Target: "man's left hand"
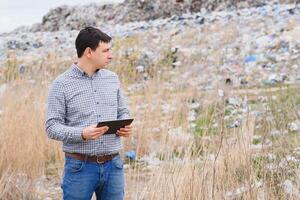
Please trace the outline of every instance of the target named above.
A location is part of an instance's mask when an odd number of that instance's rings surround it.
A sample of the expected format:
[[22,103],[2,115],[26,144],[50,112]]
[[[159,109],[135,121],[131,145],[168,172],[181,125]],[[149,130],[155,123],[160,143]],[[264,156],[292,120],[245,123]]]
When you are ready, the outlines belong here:
[[123,128],[119,128],[121,129],[117,131],[117,135],[125,137],[129,137],[132,131],[132,125],[128,125]]

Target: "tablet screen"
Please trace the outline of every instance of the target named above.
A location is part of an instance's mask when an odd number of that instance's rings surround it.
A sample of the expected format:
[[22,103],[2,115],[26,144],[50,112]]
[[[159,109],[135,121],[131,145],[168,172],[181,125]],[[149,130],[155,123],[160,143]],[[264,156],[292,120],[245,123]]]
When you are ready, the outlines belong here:
[[134,119],[132,118],[128,119],[115,120],[107,121],[103,121],[98,123],[97,126],[98,127],[104,126],[108,126],[109,127],[108,131],[103,134],[113,134],[117,133],[117,130],[121,129],[119,128],[123,128],[127,125],[130,125]]

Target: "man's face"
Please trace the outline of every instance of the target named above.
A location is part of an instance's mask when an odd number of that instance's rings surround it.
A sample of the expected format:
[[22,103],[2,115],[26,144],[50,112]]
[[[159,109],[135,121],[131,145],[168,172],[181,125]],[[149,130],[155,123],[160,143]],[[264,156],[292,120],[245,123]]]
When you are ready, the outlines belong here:
[[98,68],[102,68],[108,64],[112,59],[112,53],[110,47],[111,49],[110,43],[108,43],[100,42],[96,50],[91,52],[92,56],[91,57],[93,62],[97,67]]

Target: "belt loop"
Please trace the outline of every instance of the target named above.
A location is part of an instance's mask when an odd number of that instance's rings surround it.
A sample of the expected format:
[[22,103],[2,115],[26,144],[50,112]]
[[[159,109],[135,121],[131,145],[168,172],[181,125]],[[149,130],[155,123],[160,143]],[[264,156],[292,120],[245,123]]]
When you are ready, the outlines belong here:
[[87,161],[88,155],[86,154],[84,159],[84,163],[88,162]]

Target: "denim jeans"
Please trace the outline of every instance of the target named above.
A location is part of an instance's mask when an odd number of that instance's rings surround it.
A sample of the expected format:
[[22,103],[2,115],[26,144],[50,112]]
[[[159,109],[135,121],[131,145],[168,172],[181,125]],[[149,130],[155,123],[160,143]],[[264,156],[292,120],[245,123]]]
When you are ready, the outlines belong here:
[[62,182],[61,187],[63,191],[63,200],[90,200],[95,192],[97,200],[122,200],[124,197],[124,179],[123,162],[119,155],[116,155],[112,160],[102,164],[99,164],[95,162],[85,161],[78,160],[70,157],[65,156],[65,162]]

